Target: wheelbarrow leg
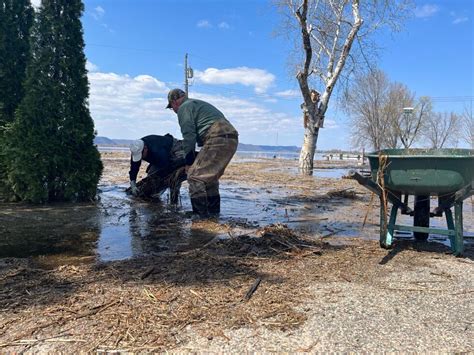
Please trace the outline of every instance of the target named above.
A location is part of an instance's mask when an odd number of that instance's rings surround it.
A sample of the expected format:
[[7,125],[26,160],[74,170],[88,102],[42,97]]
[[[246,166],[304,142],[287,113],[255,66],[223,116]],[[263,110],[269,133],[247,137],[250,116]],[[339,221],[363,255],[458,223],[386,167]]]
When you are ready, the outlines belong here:
[[394,226],[396,221],[398,206],[393,205],[391,209],[389,222],[386,227],[386,219],[387,219],[383,205],[381,203],[380,218],[380,246],[383,248],[388,249],[392,247],[393,238],[394,232]]
[[455,256],[462,256],[464,251],[463,236],[463,217],[462,213],[463,203],[462,201],[454,203],[455,221],[455,230],[454,243],[451,243],[451,247]]
[[[422,195],[420,196],[415,196],[414,209],[414,226],[425,227],[429,227],[430,221],[430,195]],[[414,232],[413,234],[415,239],[418,241],[425,241],[428,239],[429,233],[423,232]]]
[[[449,231],[451,231],[455,232],[455,228],[451,208],[445,208],[444,211],[446,218],[447,226]],[[455,236],[453,235],[449,235],[450,242],[451,248],[453,249],[453,253],[454,251],[453,247],[455,243]]]

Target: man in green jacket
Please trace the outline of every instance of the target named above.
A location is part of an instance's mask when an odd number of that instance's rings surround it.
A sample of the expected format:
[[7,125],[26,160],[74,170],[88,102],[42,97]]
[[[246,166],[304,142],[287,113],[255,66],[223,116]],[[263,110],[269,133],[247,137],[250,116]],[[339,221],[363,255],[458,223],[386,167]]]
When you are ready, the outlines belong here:
[[[218,109],[205,101],[187,98],[185,92],[180,89],[172,89],[168,95],[168,108],[172,109],[177,115],[183,138],[183,149],[185,154],[187,177],[193,212],[203,217],[220,214],[219,178],[223,175],[225,169],[235,153],[238,145],[238,132]],[[196,144],[202,148],[196,157],[195,148]]]

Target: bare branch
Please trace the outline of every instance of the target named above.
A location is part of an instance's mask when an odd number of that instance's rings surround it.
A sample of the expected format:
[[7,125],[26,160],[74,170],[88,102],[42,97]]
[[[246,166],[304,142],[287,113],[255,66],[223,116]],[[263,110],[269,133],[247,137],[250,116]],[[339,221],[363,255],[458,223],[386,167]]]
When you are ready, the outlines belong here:
[[462,115],[463,127],[463,139],[473,150],[474,148],[474,122],[472,106],[472,101],[469,108],[466,106],[464,110]]
[[337,19],[336,24],[336,29],[333,41],[333,44],[331,52],[329,55],[329,59],[327,67],[327,71],[328,73],[332,73],[334,66],[334,60],[336,56],[336,51],[340,36],[341,32],[341,23],[343,19],[343,15],[344,3],[338,8],[334,7],[331,1],[331,6],[336,15]]
[[442,113],[434,113],[427,118],[427,128],[424,133],[424,135],[430,144],[431,148],[440,149],[448,145],[453,146],[457,145],[461,127],[461,117],[453,112],[449,113],[446,112]]

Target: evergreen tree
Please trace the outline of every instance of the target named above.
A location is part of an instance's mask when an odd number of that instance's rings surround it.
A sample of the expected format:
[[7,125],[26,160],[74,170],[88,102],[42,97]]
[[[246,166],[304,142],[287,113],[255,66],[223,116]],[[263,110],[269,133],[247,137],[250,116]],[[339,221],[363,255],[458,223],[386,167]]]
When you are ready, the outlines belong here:
[[29,0],[0,0],[0,103],[0,127],[7,123],[13,121],[14,112],[23,97],[23,82],[25,78],[25,73],[29,52],[29,33],[33,20],[33,10]]
[[88,106],[89,89],[88,85],[82,26],[80,19],[84,7],[80,0],[43,0],[41,7],[31,33],[32,39],[31,44],[32,58],[28,66],[24,97],[16,113],[14,122],[6,133],[6,145],[8,182],[19,199],[34,202],[61,201],[81,201],[93,199],[102,170],[102,165],[97,148],[93,145],[94,127]]
[[23,84],[25,77],[27,61],[29,57],[29,33],[33,20],[33,10],[29,0],[0,0],[0,148],[0,197],[7,195],[9,190],[6,179],[6,169],[4,132],[5,126],[13,121],[14,117],[14,113],[24,95]]

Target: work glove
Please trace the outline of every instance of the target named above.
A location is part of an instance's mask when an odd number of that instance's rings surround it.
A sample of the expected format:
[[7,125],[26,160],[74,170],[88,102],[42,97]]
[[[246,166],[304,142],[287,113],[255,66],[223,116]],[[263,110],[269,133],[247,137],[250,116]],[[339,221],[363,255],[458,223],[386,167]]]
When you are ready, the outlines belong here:
[[132,180],[131,182],[130,180],[130,190],[133,196],[138,196],[139,194],[139,190],[136,184],[136,181]]

